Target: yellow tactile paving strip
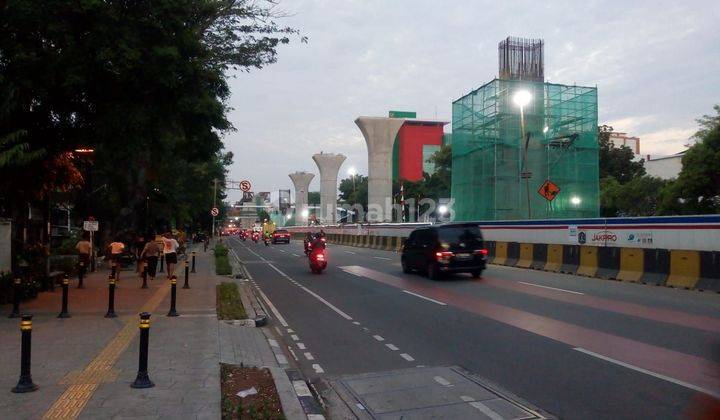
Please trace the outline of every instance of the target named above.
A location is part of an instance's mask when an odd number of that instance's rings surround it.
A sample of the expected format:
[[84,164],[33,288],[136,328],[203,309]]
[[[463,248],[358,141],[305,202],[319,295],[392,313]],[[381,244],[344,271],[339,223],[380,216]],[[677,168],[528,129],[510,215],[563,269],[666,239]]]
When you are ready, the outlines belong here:
[[[71,384],[57,399],[44,415],[42,419],[76,419],[101,383],[114,381],[117,377],[118,372],[113,367],[119,357],[125,350],[138,332],[138,317],[127,317],[124,327],[88,365],[80,372],[72,372],[64,377],[59,384]],[[153,312],[170,291],[170,284],[166,283],[158,289],[139,311],[142,312]]]

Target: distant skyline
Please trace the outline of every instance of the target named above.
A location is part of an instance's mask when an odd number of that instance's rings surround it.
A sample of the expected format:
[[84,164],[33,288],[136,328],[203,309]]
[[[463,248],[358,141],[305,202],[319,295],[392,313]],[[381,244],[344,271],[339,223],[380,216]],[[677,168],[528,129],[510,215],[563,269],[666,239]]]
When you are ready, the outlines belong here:
[[[290,15],[278,22],[299,29],[310,41],[278,47],[278,62],[259,71],[232,74],[229,118],[237,130],[224,136],[225,148],[236,155],[229,174],[232,180],[250,179],[256,192],[293,188],[288,173],[303,170],[317,174],[309,190],[319,190],[319,173],[310,156],[321,151],[347,155],[338,179],[346,178],[350,166],[367,175],[367,152],[364,140],[354,121],[357,116],[386,116],[389,110],[417,111],[418,118],[451,121],[451,102],[497,76],[497,43],[508,36],[545,39],[545,75],[548,82],[597,86],[599,99],[599,123],[641,138],[641,154],[664,155],[680,152],[697,129],[696,118],[712,112],[713,105],[720,102],[720,37],[717,30],[720,10],[717,1],[659,2],[606,1],[534,3],[522,1],[494,2],[463,1],[285,0],[278,6]],[[230,200],[239,199],[239,194],[231,191]]]

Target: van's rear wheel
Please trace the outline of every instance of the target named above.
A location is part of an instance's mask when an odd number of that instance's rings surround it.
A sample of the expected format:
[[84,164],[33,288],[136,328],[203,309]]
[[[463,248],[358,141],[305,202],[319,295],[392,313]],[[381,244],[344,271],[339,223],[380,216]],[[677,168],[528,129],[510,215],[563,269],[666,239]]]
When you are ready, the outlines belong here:
[[434,280],[438,280],[440,277],[440,271],[438,266],[437,263],[432,263],[432,262],[428,264],[427,269],[427,274],[429,279]]
[[401,264],[403,273],[410,274],[412,271],[404,258],[401,258]]
[[471,274],[472,278],[473,278],[477,279],[481,277],[482,271],[483,270],[474,270],[476,271],[472,271]]

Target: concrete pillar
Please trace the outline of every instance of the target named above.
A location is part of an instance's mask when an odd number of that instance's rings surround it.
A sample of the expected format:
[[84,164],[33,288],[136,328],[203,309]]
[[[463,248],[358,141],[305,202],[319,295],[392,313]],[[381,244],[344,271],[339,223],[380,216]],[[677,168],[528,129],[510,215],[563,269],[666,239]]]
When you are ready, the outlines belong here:
[[396,136],[405,120],[396,118],[372,117],[359,117],[354,121],[361,131],[367,144],[368,154],[368,221],[391,221],[392,211],[389,206],[392,202],[392,163],[393,147]]
[[319,168],[321,183],[321,188],[320,192],[321,196],[321,218],[327,224],[334,224],[336,221],[337,195],[337,178],[340,167],[346,158],[344,155],[330,153],[328,154],[322,153],[311,156]]
[[309,184],[314,177],[314,174],[306,172],[297,172],[289,174],[289,176],[294,184],[295,192],[295,217],[296,225],[306,225],[308,218],[303,215],[303,211],[307,209]]

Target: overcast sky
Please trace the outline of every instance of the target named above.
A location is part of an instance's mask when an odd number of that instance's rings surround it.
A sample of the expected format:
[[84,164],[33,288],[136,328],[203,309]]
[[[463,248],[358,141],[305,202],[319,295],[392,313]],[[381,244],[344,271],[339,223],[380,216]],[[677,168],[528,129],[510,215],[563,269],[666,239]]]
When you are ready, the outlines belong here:
[[309,39],[307,45],[297,42],[279,48],[278,63],[256,72],[235,74],[230,82],[232,91],[230,120],[237,129],[224,138],[226,148],[236,155],[229,175],[232,180],[251,179],[254,192],[293,188],[288,173],[303,170],[317,174],[309,190],[319,190],[319,174],[311,155],[320,151],[346,154],[347,160],[339,172],[342,179],[350,165],[367,174],[367,150],[362,135],[353,120],[358,116],[387,116],[388,110],[416,110],[419,118],[451,121],[451,102],[497,76],[497,43],[508,35],[545,39],[545,74],[548,82],[598,86],[599,121],[641,138],[641,153],[659,155],[681,151],[696,128],[695,118],[711,112],[713,104],[720,103],[720,1],[551,1],[541,5],[537,1],[405,0],[283,0],[280,7],[291,15],[280,22],[300,29]]

